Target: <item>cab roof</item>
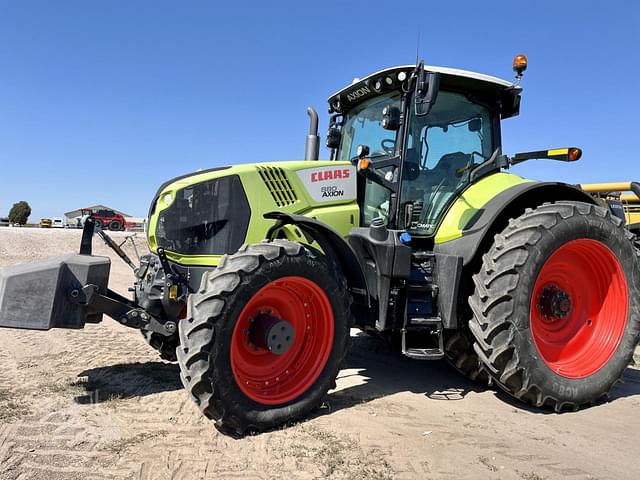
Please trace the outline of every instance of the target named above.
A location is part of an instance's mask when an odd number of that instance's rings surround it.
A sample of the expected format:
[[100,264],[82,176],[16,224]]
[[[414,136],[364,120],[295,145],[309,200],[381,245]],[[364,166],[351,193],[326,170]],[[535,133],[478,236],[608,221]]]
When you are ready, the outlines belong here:
[[[425,71],[440,73],[440,89],[469,93],[490,99],[494,99],[498,102],[502,119],[517,115],[519,111],[520,95],[522,88],[512,82],[485,74],[454,68],[434,66],[425,66]],[[373,87],[378,79],[391,79],[391,86],[383,82],[383,91],[389,91],[399,87],[400,81],[397,76],[403,72],[408,77],[415,69],[416,65],[403,65],[380,70],[361,79],[355,79],[354,82],[329,97],[329,112],[345,113],[354,106],[371,96],[379,94],[380,90],[376,91]]]

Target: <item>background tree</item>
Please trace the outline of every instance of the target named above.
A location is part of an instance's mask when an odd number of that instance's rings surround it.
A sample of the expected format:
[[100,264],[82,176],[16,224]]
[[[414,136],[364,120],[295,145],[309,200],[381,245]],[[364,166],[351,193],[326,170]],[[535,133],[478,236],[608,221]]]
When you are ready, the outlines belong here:
[[31,213],[31,208],[29,204],[25,201],[19,201],[13,205],[9,212],[9,221],[14,224],[18,224],[22,225],[26,223]]

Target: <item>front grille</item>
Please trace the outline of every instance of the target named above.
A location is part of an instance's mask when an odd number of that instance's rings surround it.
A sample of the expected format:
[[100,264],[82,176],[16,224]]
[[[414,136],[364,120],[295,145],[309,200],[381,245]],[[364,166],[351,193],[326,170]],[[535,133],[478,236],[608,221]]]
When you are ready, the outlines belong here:
[[284,169],[276,167],[257,166],[257,170],[278,207],[282,207],[291,205],[297,202],[298,198],[287,177]]
[[250,207],[240,178],[236,175],[230,175],[186,186],[175,193],[175,197],[169,206],[159,213],[156,234],[158,246],[174,252],[189,255],[219,255],[236,252],[245,241],[251,214]]

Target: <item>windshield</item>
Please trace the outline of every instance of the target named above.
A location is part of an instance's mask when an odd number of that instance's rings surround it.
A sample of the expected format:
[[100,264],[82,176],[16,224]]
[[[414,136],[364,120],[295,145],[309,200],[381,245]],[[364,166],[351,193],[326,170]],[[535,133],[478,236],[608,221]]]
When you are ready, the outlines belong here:
[[347,161],[356,156],[356,150],[359,145],[367,145],[370,149],[370,156],[388,155],[393,154],[395,146],[396,132],[383,129],[382,124],[382,110],[388,104],[400,106],[400,92],[392,92],[381,96],[373,98],[357,106],[346,114],[343,123],[341,141],[337,159]]
[[441,214],[447,206],[468,183],[470,172],[474,167],[488,159],[493,153],[492,117],[489,110],[485,106],[471,102],[464,95],[440,90],[433,108],[427,116],[417,117],[412,109],[409,118],[409,128],[405,153],[401,194],[401,210],[400,219],[401,227],[415,234],[422,235],[433,235]]

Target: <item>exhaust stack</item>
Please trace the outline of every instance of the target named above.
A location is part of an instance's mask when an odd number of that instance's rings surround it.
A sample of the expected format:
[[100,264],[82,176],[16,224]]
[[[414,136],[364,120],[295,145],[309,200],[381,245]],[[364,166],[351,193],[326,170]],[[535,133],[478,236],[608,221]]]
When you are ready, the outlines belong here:
[[305,148],[305,160],[319,160],[319,144],[320,140],[318,134],[318,115],[314,108],[308,106],[307,113],[310,118],[310,126],[309,133],[306,139]]

